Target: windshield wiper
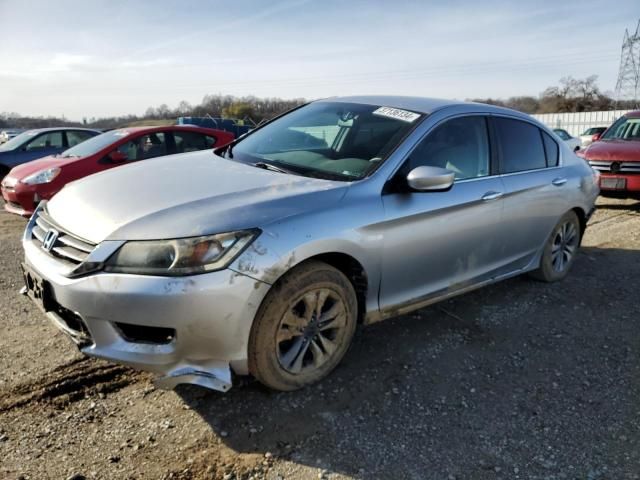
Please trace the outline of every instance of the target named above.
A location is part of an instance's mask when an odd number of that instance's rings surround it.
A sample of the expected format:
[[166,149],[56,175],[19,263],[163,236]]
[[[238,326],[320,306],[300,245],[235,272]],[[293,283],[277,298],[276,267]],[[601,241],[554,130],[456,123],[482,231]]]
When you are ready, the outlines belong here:
[[280,173],[289,174],[297,174],[291,170],[287,170],[276,166],[265,162],[260,161],[252,164],[253,166],[267,170],[269,170]]

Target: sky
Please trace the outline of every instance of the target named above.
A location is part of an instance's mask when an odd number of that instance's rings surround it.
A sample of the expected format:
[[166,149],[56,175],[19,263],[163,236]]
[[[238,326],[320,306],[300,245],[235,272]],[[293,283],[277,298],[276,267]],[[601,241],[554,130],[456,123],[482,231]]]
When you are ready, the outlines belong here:
[[144,113],[147,108],[165,103],[174,108],[182,99],[197,105],[207,93],[311,99],[352,94],[397,94],[459,99],[537,95],[564,76],[579,78],[597,74],[602,91],[614,91],[624,29],[635,30],[640,14],[639,0],[619,0],[614,3],[586,0],[572,1],[432,0],[286,0],[278,1],[156,0],[152,1],[118,0],[0,0],[0,112],[16,112],[24,115],[61,116],[72,119]]

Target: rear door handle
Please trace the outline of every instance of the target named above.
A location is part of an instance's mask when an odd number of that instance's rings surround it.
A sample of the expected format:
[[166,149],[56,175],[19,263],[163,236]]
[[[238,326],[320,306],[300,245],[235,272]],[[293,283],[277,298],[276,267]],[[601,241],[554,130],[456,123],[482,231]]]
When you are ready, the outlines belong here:
[[495,200],[501,197],[502,197],[503,193],[501,192],[491,191],[486,193],[480,198],[484,201],[488,201]]
[[557,178],[553,180],[552,183],[555,186],[560,186],[564,185],[567,181],[567,179],[565,178]]

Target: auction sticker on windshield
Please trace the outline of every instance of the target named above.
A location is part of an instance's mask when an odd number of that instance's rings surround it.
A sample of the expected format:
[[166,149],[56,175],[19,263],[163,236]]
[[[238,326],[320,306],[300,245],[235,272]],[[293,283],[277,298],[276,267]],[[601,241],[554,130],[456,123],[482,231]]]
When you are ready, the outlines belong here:
[[371,112],[375,115],[377,115],[396,119],[411,123],[420,117],[420,115],[416,113],[400,109],[389,107],[380,107],[373,112]]

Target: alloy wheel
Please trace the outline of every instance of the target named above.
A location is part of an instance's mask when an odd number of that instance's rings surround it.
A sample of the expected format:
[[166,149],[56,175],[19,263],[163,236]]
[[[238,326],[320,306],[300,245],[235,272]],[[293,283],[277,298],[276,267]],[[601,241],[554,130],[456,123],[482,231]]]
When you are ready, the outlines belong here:
[[276,344],[278,360],[283,369],[293,374],[299,374],[312,369],[317,369],[329,361],[347,334],[347,314],[343,299],[333,290],[326,288],[319,288],[307,292],[292,302],[280,322],[277,333]]
[[564,222],[556,231],[553,240],[551,251],[551,260],[553,268],[556,272],[563,272],[570,264],[578,248],[579,237],[577,229],[573,222]]

